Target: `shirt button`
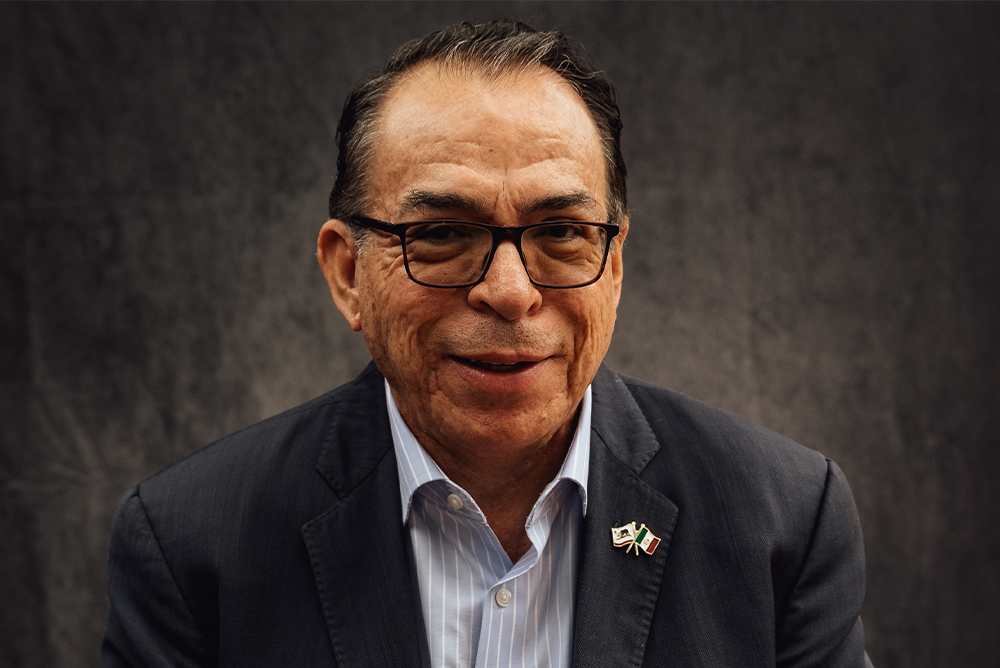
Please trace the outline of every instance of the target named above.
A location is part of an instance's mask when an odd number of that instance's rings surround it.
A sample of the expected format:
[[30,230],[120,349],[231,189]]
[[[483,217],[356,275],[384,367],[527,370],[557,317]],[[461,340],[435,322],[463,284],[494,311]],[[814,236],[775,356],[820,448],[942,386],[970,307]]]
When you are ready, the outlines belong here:
[[447,496],[447,502],[449,506],[455,510],[460,510],[464,505],[463,501],[456,493],[452,493]]
[[505,588],[501,588],[496,594],[495,598],[497,603],[501,607],[505,607],[509,605],[512,599],[512,594]]

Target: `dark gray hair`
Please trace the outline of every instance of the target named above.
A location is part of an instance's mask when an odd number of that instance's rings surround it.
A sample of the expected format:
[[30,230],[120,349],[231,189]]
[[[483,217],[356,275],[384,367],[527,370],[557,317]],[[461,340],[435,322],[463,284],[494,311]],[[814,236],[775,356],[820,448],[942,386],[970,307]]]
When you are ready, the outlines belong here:
[[[381,73],[357,85],[347,98],[337,129],[338,155],[336,180],[330,195],[329,208],[330,217],[344,220],[369,213],[367,183],[375,134],[374,130],[382,102],[400,77],[420,64],[427,62],[449,63],[472,68],[488,77],[537,66],[547,67],[558,74],[575,89],[585,104],[596,126],[603,145],[607,178],[609,221],[620,224],[627,212],[626,191],[626,170],[620,147],[621,122],[613,85],[584,58],[565,35],[557,31],[538,31],[524,23],[504,19],[476,25],[467,22],[455,24],[403,45],[390,58]],[[362,229],[352,225],[352,231],[357,238]]]

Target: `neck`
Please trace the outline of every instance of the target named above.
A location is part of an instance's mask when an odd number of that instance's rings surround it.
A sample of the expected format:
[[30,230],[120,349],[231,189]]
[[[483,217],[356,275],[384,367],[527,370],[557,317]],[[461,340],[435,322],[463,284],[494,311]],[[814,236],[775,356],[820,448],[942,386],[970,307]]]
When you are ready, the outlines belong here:
[[516,450],[499,452],[487,444],[482,447],[449,448],[415,433],[417,439],[446,475],[471,495],[485,515],[490,526],[514,564],[531,546],[525,527],[525,522],[534,505],[545,488],[557,475],[571,445],[579,415],[579,408],[575,417],[550,437],[536,444]]

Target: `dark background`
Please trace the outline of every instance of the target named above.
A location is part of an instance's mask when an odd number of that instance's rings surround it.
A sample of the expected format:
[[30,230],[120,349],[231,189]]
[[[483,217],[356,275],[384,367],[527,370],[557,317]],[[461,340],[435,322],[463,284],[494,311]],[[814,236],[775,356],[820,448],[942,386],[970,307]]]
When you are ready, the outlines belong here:
[[349,380],[369,359],[363,343],[336,314],[313,256],[334,171],[336,118],[349,87],[403,41],[455,20],[513,16],[570,32],[619,87],[633,226],[626,252],[626,291],[609,360],[617,370],[675,388],[779,430],[839,461],[852,483],[865,531],[869,584],[864,616],[870,653],[878,667],[994,666],[1000,653],[1000,411],[998,363],[1000,275],[1000,6],[987,4],[851,4],[457,3],[437,4],[0,4],[2,159],[0,163],[0,666],[95,666],[107,606],[103,573],[110,521],[118,499],[131,484],[210,441]]

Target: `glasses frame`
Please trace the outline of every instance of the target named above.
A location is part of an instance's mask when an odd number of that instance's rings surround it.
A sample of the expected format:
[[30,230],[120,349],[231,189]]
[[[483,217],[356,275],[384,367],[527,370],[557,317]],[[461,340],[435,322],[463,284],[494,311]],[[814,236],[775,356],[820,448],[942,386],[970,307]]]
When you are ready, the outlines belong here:
[[[402,248],[404,263],[408,277],[416,284],[427,287],[445,289],[453,289],[471,287],[482,282],[488,272],[500,243],[510,239],[514,244],[531,285],[548,289],[570,289],[588,286],[598,281],[603,274],[613,239],[620,233],[620,226],[616,224],[566,220],[550,221],[520,226],[498,226],[475,222],[450,219],[437,219],[397,224],[366,217],[352,216],[347,221],[363,227],[399,236]],[[445,286],[426,283],[415,278],[411,271],[406,250],[406,233],[409,228],[436,223],[456,223],[481,228],[490,232],[492,236],[492,246],[486,258],[482,273],[475,281],[462,284]],[[525,232],[535,228],[563,224],[587,225],[602,228],[608,236],[599,270],[593,279],[582,283],[566,286],[554,286],[541,283],[533,279],[530,275],[521,245],[521,238]]]

